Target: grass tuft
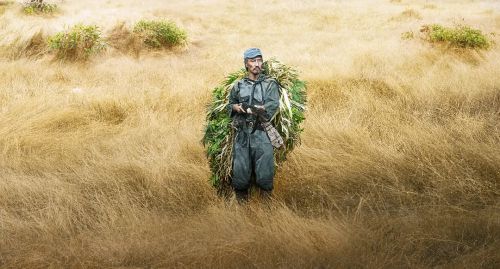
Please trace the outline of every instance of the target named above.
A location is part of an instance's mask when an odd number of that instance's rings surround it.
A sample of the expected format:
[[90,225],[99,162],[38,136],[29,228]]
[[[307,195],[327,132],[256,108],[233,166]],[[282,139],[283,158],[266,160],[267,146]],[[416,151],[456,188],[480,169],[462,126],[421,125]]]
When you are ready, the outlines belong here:
[[78,24],[66,31],[60,32],[50,37],[48,41],[50,49],[56,52],[56,57],[60,59],[75,60],[87,60],[92,55],[99,53],[105,49],[106,45],[101,36],[101,32],[98,26]]
[[51,14],[55,12],[58,8],[56,4],[53,4],[47,3],[43,0],[30,0],[23,3],[23,11],[24,13],[29,15],[42,14]]
[[425,39],[432,43],[440,43],[449,45],[453,47],[461,48],[484,49],[488,49],[492,45],[492,41],[489,40],[480,30],[464,25],[458,25],[452,28],[443,26],[438,24],[434,24],[430,25],[423,25],[420,31],[425,34]]
[[169,21],[165,20],[140,20],[134,27],[133,32],[139,36],[145,45],[151,48],[168,48],[180,45],[185,44],[187,40],[187,35],[185,31],[177,26],[174,22]]
[[0,15],[2,15],[4,13],[8,6],[12,5],[13,1],[0,1]]
[[414,38],[414,34],[413,31],[405,31],[407,32],[403,32],[401,35],[401,39],[406,40],[412,39]]

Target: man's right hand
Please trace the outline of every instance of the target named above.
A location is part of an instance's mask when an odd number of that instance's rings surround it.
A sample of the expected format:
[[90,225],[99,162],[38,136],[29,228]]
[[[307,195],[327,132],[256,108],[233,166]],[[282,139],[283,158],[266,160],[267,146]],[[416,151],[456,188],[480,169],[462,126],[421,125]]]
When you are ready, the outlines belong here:
[[241,103],[239,104],[233,104],[232,107],[233,111],[237,112],[238,113],[246,113],[243,108]]

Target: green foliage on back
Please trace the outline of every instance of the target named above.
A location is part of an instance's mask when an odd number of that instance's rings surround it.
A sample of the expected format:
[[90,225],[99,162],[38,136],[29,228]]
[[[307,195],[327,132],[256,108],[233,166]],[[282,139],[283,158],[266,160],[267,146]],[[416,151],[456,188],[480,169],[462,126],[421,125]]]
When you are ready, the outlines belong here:
[[49,4],[42,0],[31,0],[24,3],[23,4],[23,11],[24,13],[29,15],[38,14],[49,14],[54,12],[58,9],[56,4]]
[[[227,109],[229,94],[235,82],[240,79],[245,77],[247,73],[245,69],[240,70],[229,74],[221,84],[212,91],[212,101],[208,107],[207,120],[204,137],[202,141],[205,146],[207,155],[212,173],[211,180],[212,185],[222,194],[226,194],[230,188],[232,161],[233,142],[235,131],[231,125],[231,121]],[[278,112],[272,120],[273,124],[283,138],[285,146],[279,149],[274,151],[275,160],[275,164],[278,165],[286,159],[287,154],[291,152],[300,142],[300,135],[302,131],[301,124],[305,120],[306,86],[305,82],[299,79],[297,71],[273,59],[264,62],[264,74],[275,79],[280,85],[280,104]]]
[[56,56],[61,59],[84,60],[88,59],[92,55],[99,53],[105,49],[106,45],[101,36],[101,32],[98,26],[92,25],[77,24],[67,31],[60,32],[49,38],[48,42],[50,49],[56,52]]
[[139,35],[143,41],[147,46],[152,48],[171,47],[183,44],[187,41],[187,35],[185,31],[179,28],[174,22],[163,20],[140,20],[134,27],[133,32]]
[[438,24],[433,24],[431,25],[424,25],[421,30],[427,37],[430,42],[446,43],[452,46],[462,48],[472,48],[485,49],[489,48],[492,42],[479,30],[463,25],[459,25],[453,28],[447,27],[442,26]]

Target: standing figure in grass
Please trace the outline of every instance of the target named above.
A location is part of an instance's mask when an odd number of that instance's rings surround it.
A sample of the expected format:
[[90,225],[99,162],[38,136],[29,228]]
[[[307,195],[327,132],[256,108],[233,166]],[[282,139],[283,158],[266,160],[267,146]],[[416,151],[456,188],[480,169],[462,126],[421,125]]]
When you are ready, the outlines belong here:
[[279,103],[280,97],[278,84],[275,79],[267,77],[262,73],[263,69],[263,59],[261,51],[257,48],[250,48],[244,52],[244,61],[245,67],[248,72],[248,76],[236,82],[230,92],[229,98],[228,111],[232,121],[232,125],[237,131],[234,139],[233,154],[232,177],[232,186],[235,192],[237,200],[241,202],[247,201],[252,175],[255,175],[255,182],[260,189],[263,198],[269,199],[273,189],[274,167],[273,145],[270,140],[264,128],[271,120],[279,108]]

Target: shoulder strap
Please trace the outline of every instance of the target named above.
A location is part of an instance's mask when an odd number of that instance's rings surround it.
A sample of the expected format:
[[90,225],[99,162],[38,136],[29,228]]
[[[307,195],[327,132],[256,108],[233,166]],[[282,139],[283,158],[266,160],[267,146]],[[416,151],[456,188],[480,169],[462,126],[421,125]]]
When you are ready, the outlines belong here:
[[235,85],[237,89],[238,93],[240,89],[240,85],[241,81],[239,79]]
[[260,85],[261,92],[262,104],[263,106],[265,103],[264,93],[262,85],[262,82]]
[[249,101],[249,105],[252,105],[253,103],[255,88],[256,84],[255,82],[252,86],[251,96]]

